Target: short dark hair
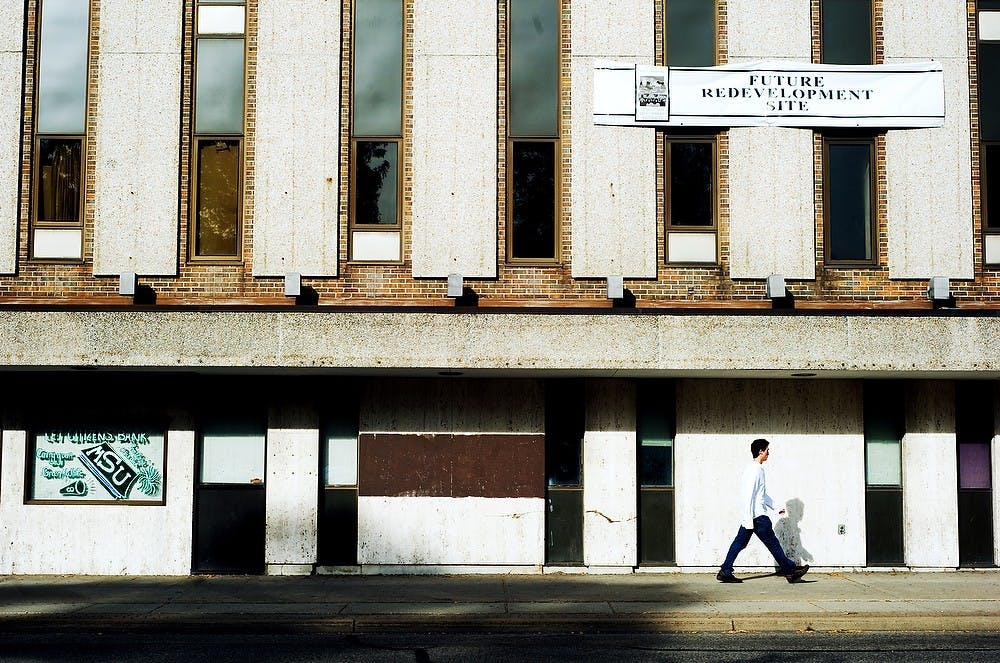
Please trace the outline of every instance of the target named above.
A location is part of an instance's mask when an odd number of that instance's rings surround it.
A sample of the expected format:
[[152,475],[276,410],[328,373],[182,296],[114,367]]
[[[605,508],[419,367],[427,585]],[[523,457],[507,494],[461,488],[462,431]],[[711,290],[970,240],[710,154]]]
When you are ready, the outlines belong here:
[[761,451],[768,448],[769,444],[768,440],[763,438],[759,438],[752,441],[750,449],[753,458],[757,458]]

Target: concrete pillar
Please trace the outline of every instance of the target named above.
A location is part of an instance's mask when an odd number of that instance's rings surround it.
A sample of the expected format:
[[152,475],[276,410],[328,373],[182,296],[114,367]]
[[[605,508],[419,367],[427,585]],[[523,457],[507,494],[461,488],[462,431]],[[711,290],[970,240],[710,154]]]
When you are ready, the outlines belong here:
[[941,568],[957,567],[959,562],[957,488],[957,443],[955,429],[954,384],[949,381],[917,381],[907,385],[906,402],[906,426],[902,444],[903,517],[904,523],[904,561],[910,567]]
[[300,405],[277,405],[270,410],[267,440],[265,559],[268,574],[283,575],[305,575],[311,573],[317,558],[318,485],[319,459],[319,421],[315,409]]
[[0,9],[0,79],[8,82],[0,88],[0,274],[12,274],[16,272],[18,234],[18,206],[21,171],[20,162],[20,139],[22,96],[22,86],[14,82],[21,80],[24,58],[24,3],[6,2]]
[[584,563],[590,567],[610,567],[628,571],[637,564],[637,451],[635,407],[636,391],[634,382],[621,380],[590,380],[586,387],[586,425],[584,439]]

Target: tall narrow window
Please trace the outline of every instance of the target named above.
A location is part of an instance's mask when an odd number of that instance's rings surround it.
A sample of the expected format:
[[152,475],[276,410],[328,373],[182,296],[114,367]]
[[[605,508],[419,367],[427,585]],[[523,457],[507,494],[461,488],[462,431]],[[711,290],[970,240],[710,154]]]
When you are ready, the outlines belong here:
[[994,383],[990,381],[976,382],[958,382],[956,390],[956,425],[958,476],[958,502],[959,562],[961,566],[970,567],[994,566],[993,490],[991,447],[995,432],[994,397]]
[[400,179],[402,148],[403,19],[402,0],[357,0],[354,5],[352,101],[351,182],[351,259],[357,261],[397,261],[401,259]]
[[978,0],[978,52],[979,124],[981,140],[980,153],[980,162],[984,248],[984,263],[995,268],[1000,265],[1000,0]]
[[672,66],[713,66],[717,63],[716,26],[716,0],[666,0],[665,6],[666,18],[666,64]]
[[550,380],[545,383],[545,437],[546,491],[546,564],[576,565],[583,563],[583,441],[585,425],[585,392],[582,380]]
[[198,0],[196,17],[193,168],[194,174],[193,218],[190,255],[195,260],[239,260],[241,247],[241,200],[243,176],[242,159],[244,123],[245,67],[245,32],[246,14],[243,0]]
[[675,390],[672,382],[657,380],[640,380],[637,384],[637,422],[639,486],[639,556],[641,565],[674,565],[676,558],[675,547],[673,446],[675,432]]
[[832,265],[870,265],[875,263],[876,253],[873,249],[874,225],[874,138],[826,138],[824,142],[823,152],[824,172],[825,230],[826,262]]
[[822,62],[830,64],[873,64],[873,35],[872,0],[822,0],[820,4],[822,41]]
[[866,542],[867,564],[871,566],[903,564],[903,512],[901,446],[904,429],[904,403],[902,385],[896,382],[878,383],[866,382],[864,386],[864,404],[863,408],[865,448],[866,506]]
[[667,261],[671,263],[715,263],[717,254],[715,197],[716,143],[715,138],[668,137],[665,144],[666,214]]
[[82,256],[84,157],[86,138],[89,20],[89,0],[44,0],[41,4],[38,36],[34,135],[33,202],[31,245],[31,258],[47,260],[80,260]]
[[558,185],[559,179],[559,113],[560,15],[559,0],[508,0],[508,32],[507,149],[508,197],[507,254],[510,261],[555,262],[559,259]]

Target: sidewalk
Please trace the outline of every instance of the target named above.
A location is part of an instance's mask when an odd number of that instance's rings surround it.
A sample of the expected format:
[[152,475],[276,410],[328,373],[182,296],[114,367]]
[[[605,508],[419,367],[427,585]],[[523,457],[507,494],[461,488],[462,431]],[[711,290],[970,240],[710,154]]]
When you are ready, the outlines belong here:
[[846,630],[857,631],[1000,631],[1000,571],[924,573],[809,573],[801,583],[791,584],[775,576],[747,575],[741,585],[717,583],[713,574],[413,576],[317,576],[295,577],[251,576],[129,577],[56,576],[0,576],[0,633],[79,631],[123,632],[156,630],[250,633],[353,633],[386,630],[428,632],[453,630],[482,631],[693,632]]

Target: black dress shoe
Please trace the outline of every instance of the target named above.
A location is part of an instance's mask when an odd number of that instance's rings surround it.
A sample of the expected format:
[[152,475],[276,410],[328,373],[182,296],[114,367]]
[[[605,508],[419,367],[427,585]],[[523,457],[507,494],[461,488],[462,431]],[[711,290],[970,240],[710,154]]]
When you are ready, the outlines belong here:
[[731,573],[727,574],[720,571],[716,575],[717,580],[723,583],[742,583],[743,581]]
[[809,565],[805,565],[803,566],[796,566],[792,572],[785,575],[786,578],[789,583],[793,583],[799,580],[807,573],[809,569]]

